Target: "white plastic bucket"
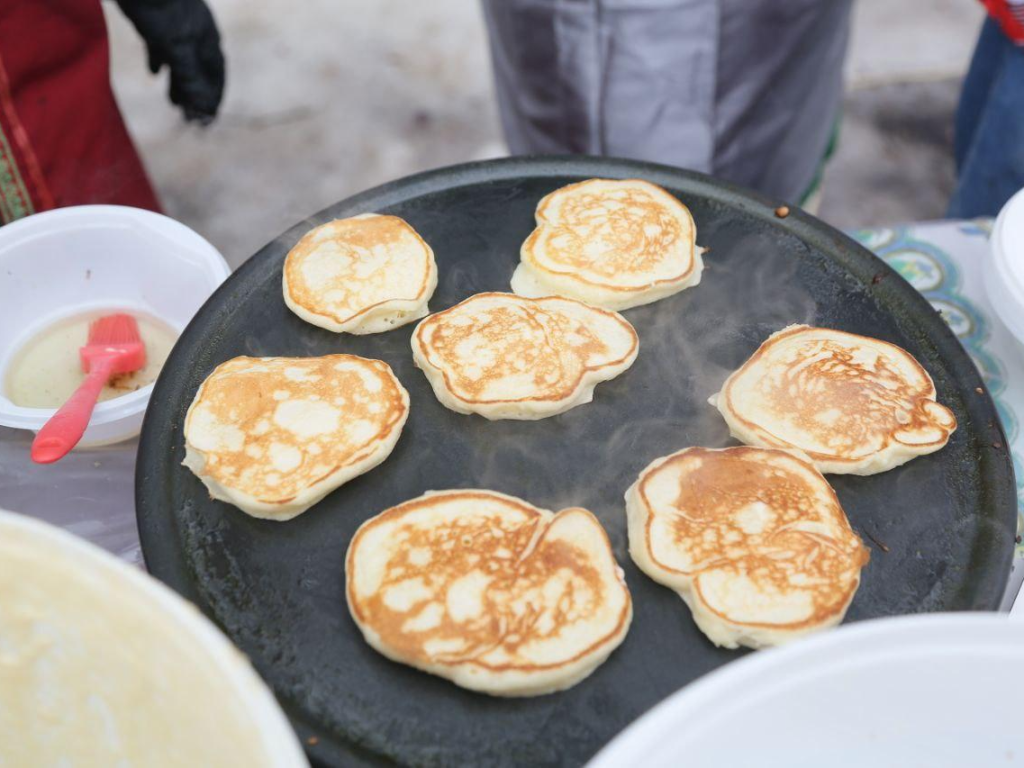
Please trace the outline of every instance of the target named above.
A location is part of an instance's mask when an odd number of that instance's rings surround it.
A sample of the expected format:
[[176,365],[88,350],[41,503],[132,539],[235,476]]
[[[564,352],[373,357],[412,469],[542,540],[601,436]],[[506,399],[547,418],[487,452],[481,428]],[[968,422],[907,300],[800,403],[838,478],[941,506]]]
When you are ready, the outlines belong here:
[[[209,242],[187,227],[163,215],[129,207],[97,205],[66,208],[37,214],[0,227],[0,382],[6,381],[7,366],[21,346],[44,328],[63,319],[94,310],[123,310],[143,312],[161,320],[179,333],[230,271],[223,257]],[[149,385],[133,392],[98,404],[80,445],[109,443],[127,439],[137,434],[154,385]],[[23,408],[12,403],[0,389],[0,425],[38,431],[55,409]]]

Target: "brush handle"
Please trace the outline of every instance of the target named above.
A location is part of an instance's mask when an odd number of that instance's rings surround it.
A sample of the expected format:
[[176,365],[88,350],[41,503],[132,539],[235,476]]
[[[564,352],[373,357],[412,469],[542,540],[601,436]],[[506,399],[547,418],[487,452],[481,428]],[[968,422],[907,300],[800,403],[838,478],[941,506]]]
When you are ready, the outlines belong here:
[[79,387],[56,413],[51,417],[37,434],[31,446],[31,459],[37,463],[52,463],[66,455],[79,442],[87,427],[93,410],[104,386],[112,374],[116,357],[99,357],[91,361],[89,374]]

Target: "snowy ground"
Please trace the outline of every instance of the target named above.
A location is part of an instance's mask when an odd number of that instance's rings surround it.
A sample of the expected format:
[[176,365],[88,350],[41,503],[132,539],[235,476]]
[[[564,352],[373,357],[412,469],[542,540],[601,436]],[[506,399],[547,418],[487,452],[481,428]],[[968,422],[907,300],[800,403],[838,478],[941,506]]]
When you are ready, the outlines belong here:
[[[168,213],[210,238],[234,266],[297,220],[355,192],[418,170],[505,154],[493,99],[489,59],[479,6],[470,0],[376,0],[372,3],[355,0],[209,0],[222,29],[228,61],[228,87],[221,117],[208,129],[185,125],[165,98],[166,75],[152,77],[145,68],[143,45],[112,3],[105,3],[111,33],[113,81],[119,101]],[[951,115],[983,12],[980,4],[956,0],[920,0],[912,4],[885,0],[858,0],[848,74],[849,86],[839,151],[827,173],[821,216],[842,227],[871,225],[942,216],[954,176],[949,150]]]

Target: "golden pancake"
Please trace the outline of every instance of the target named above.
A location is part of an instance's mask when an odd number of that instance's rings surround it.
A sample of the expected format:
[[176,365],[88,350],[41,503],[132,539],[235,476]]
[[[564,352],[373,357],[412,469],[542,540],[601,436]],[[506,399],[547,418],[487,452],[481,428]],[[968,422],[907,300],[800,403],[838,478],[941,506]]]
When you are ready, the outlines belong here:
[[499,696],[538,695],[566,689],[591,674],[625,638],[632,616],[630,595],[604,530],[592,513],[577,507],[554,514],[504,494],[483,490],[432,492],[387,510],[363,523],[352,540],[346,558],[346,594],[351,615],[370,645],[388,658],[448,679],[463,687]]
[[703,267],[702,250],[695,245],[696,229],[690,211],[671,194],[647,181],[593,179],[560,188],[541,199],[536,212],[537,227],[521,247],[521,261],[512,278],[512,291],[526,297],[562,295],[608,309],[621,310],[656,301],[699,283]]
[[718,450],[692,447],[652,462],[626,494],[630,553],[637,565],[654,580],[677,591],[690,608],[697,626],[717,645],[732,648],[743,646],[758,648],[777,644],[840,623],[859,585],[861,568],[868,562],[869,552],[851,528],[835,494],[822,475],[804,458],[782,450],[741,447]]
[[426,316],[429,312],[428,303],[437,285],[437,271],[432,250],[408,223],[396,216],[365,214],[351,218],[336,220],[309,230],[288,253],[283,268],[283,296],[288,307],[305,321],[335,332],[366,334],[387,331]]
[[393,450],[409,413],[409,396],[385,362],[343,354],[307,358],[263,358],[237,357],[218,366],[200,386],[185,419],[186,457],[184,463],[205,483],[213,497],[231,503],[252,516],[287,521],[309,508],[332,490],[381,463]]
[[482,293],[474,296],[451,308],[428,317],[418,325],[411,339],[415,364],[424,371],[442,405],[461,413],[477,413],[489,419],[537,419],[555,415],[592,400],[595,384],[618,376],[632,365],[638,350],[638,338],[632,326],[620,315],[560,297],[529,299],[505,293]]
[[728,422],[732,434],[744,443],[766,447],[795,448],[807,454],[821,472],[866,475],[882,472],[944,447],[957,425],[951,410],[936,402],[936,391],[930,376],[909,353],[890,343],[841,331],[797,325],[771,335],[745,364],[728,378],[721,392],[711,399]]

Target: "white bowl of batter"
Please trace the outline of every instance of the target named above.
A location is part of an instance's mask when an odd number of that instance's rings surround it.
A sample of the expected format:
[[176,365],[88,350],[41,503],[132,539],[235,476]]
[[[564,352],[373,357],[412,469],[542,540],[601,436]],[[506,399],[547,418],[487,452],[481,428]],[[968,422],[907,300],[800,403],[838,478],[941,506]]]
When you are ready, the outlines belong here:
[[298,768],[308,765],[295,734],[272,694],[243,655],[194,606],[151,577],[89,543],[46,523],[0,509],[0,585],[5,607],[0,613],[3,683],[0,688],[0,765],[205,766],[245,766],[249,768]]

